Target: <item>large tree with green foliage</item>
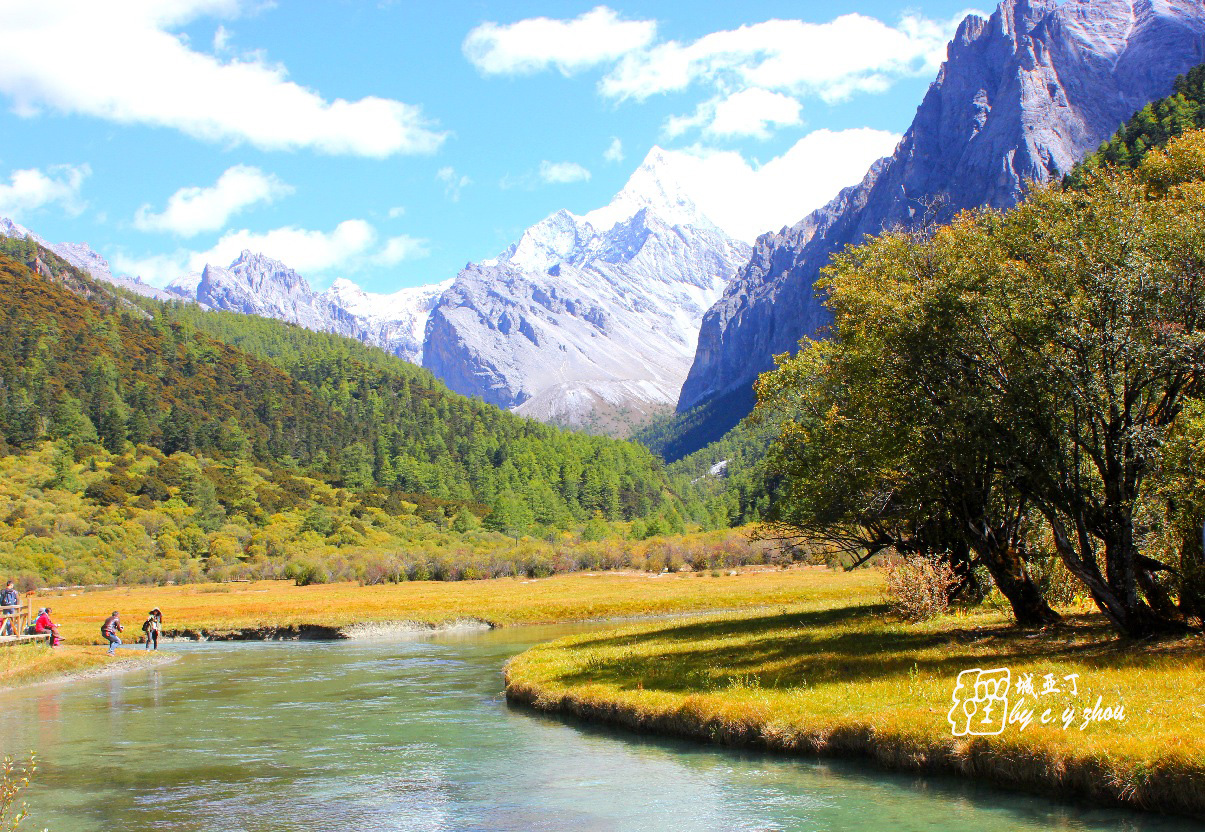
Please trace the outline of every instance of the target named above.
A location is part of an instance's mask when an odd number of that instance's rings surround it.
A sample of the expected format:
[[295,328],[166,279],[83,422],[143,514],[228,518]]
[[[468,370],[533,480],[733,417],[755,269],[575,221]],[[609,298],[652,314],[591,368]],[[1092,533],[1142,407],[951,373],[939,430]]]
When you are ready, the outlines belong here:
[[1008,486],[1008,455],[990,429],[992,406],[965,383],[964,341],[950,320],[958,305],[932,291],[962,255],[953,236],[895,233],[836,259],[828,298],[835,317],[835,340],[809,343],[793,358],[781,357],[779,369],[759,380],[759,411],[788,415],[768,462],[787,482],[771,513],[772,529],[825,540],[861,554],[857,563],[886,548],[948,561],[959,579],[953,592],[972,596],[980,591],[976,567],[986,567],[1023,625],[1043,625],[1059,619],[1041,595],[1026,565],[1034,512],[1026,499]]
[[850,494],[837,502],[835,521],[859,520],[866,505],[892,505],[905,526],[950,517],[1000,583],[1001,567],[1024,585],[1023,526],[1009,518],[1028,518],[1032,507],[1044,518],[1059,555],[1117,629],[1135,637],[1185,626],[1172,600],[1179,590],[1176,567],[1140,550],[1145,521],[1141,509],[1166,440],[1186,402],[1201,394],[1205,363],[1205,132],[1191,132],[1148,155],[1136,171],[1105,166],[1086,172],[1081,188],[1039,187],[1013,211],[965,213],[949,226],[924,235],[888,233],[835,259],[829,274],[830,301],[837,319],[837,343],[826,351],[787,362],[761,385],[765,407],[780,406],[793,395],[809,416],[783,432],[777,457],[785,475],[795,481],[783,520],[821,519],[815,489],[835,476],[825,465],[835,462],[851,469]]

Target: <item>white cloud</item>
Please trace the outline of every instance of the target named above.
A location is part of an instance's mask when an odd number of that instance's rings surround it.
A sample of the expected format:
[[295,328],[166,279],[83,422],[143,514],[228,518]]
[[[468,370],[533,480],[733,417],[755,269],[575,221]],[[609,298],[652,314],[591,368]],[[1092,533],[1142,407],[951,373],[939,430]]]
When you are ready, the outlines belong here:
[[57,205],[70,215],[77,215],[83,210],[84,204],[80,196],[83,181],[91,172],[90,167],[85,164],[76,166],[68,165],[53,166],[44,171],[34,168],[17,170],[12,173],[8,184],[0,184],[0,215],[16,219],[50,205]]
[[530,18],[506,25],[490,22],[479,25],[468,34],[462,48],[467,59],[484,75],[511,74],[529,74],[552,67],[567,74],[612,61],[629,52],[645,47],[653,41],[656,31],[656,21],[624,21],[614,11],[604,6],[599,6],[571,20],[557,20],[544,17]]
[[227,169],[212,187],[185,187],[175,192],[168,200],[167,206],[163,212],[155,214],[149,205],[142,206],[137,212],[134,222],[135,227],[144,231],[165,231],[188,237],[202,232],[219,230],[225,227],[230,217],[251,206],[261,202],[269,202],[292,193],[294,189],[272,174],[267,174],[255,167],[240,165]]
[[611,143],[604,152],[603,157],[605,161],[618,163],[622,162],[625,158],[621,139],[617,137],[612,137]]
[[680,91],[697,82],[712,84],[722,91],[758,88],[798,95],[817,95],[829,102],[845,98],[856,91],[879,91],[894,77],[933,72],[945,57],[945,46],[963,15],[954,20],[938,22],[908,15],[895,27],[861,14],[845,14],[823,25],[796,20],[772,20],[708,34],[689,44],[670,41],[627,53],[600,83],[600,90],[607,98],[643,100],[655,94]]
[[412,237],[408,235],[398,235],[387,240],[382,250],[373,257],[374,262],[383,265],[395,265],[403,261],[421,258],[430,255],[426,240]]
[[161,286],[182,276],[205,268],[206,264],[227,266],[246,250],[260,253],[284,263],[307,277],[337,271],[341,274],[353,274],[369,265],[396,265],[400,262],[429,256],[428,242],[403,233],[381,243],[377,229],[363,219],[346,219],[328,231],[293,227],[275,228],[262,233],[244,229],[227,233],[206,251],[190,251],[185,248],[169,253],[137,258],[126,252],[117,252],[112,259],[114,273],[135,275],[154,285]]
[[452,166],[441,167],[437,172],[436,178],[445,184],[445,196],[453,202],[458,202],[463,189],[472,183],[471,178],[466,175],[459,175]]
[[222,236],[214,247],[207,251],[193,254],[190,258],[190,270],[198,270],[208,263],[223,265],[230,263],[244,250],[250,250],[280,260],[303,274],[321,272],[335,267],[343,268],[367,254],[377,240],[377,233],[372,225],[362,219],[349,219],[340,223],[330,232],[303,229],[290,226],[259,233],[246,230],[233,231]]
[[541,181],[551,184],[565,184],[582,181],[588,181],[591,177],[590,171],[581,165],[573,162],[559,162],[541,161],[538,174]]
[[799,101],[786,95],[756,87],[741,91],[717,103],[710,123],[704,131],[715,136],[749,136],[765,138],[769,136],[768,126],[794,126],[802,123],[800,115],[801,105]]
[[189,272],[189,253],[181,251],[170,254],[139,256],[131,255],[123,251],[116,251],[110,259],[113,273],[138,277],[151,285],[162,286]]
[[795,126],[802,124],[801,112],[802,106],[798,100],[787,95],[758,88],[749,88],[724,98],[711,99],[700,104],[693,115],[669,117],[663,129],[667,137],[676,137],[699,127],[708,137],[721,138],[749,137],[767,139],[771,133],[769,127]]
[[766,139],[772,129],[801,124],[798,100],[811,95],[831,103],[861,92],[883,92],[899,77],[932,74],[945,57],[947,43],[966,14],[983,14],[970,9],[948,20],[931,20],[910,12],[893,25],[862,14],[844,14],[826,23],[776,19],[710,33],[692,41],[656,40],[657,21],[624,21],[608,7],[600,6],[572,20],[532,18],[505,25],[486,23],[471,31],[464,44],[464,55],[484,74],[527,74],[554,68],[566,75],[596,66],[606,68],[598,87],[601,96],[614,101],[642,101],[654,95],[681,92],[695,85],[711,90],[693,114],[671,117],[664,130],[672,137],[696,128],[713,137],[753,136]]
[[734,236],[751,243],[760,234],[794,224],[835,196],[844,187],[858,183],[875,160],[891,153],[899,139],[898,135],[867,128],[857,128],[843,131],[815,130],[805,136],[782,155],[760,165],[751,165],[737,152],[695,148],[683,151],[666,151],[674,174],[707,217]]
[[401,205],[397,206],[393,206],[388,210],[387,215],[390,219],[396,219],[405,215],[406,211],[406,207]]
[[219,25],[216,30],[213,39],[212,46],[214,54],[219,54],[229,51],[231,38],[231,34],[224,25]]
[[[230,144],[247,143],[264,150],[313,149],[323,153],[383,157],[401,153],[433,152],[444,139],[416,106],[371,95],[357,100],[326,100],[317,92],[287,79],[287,69],[256,56],[226,60],[191,49],[186,38],[173,32],[201,17],[234,18],[246,9],[251,0],[180,0],[104,3],[93,0],[5,0],[0,5],[0,91],[11,98],[18,113],[29,117],[44,109],[96,117],[119,123],[170,127],[200,140]],[[213,46],[222,46],[226,38],[218,35]]]
[[140,257],[117,251],[112,259],[116,272],[136,275],[153,284],[160,285],[190,272],[200,272],[207,263],[226,267],[244,250],[250,250],[281,261],[306,276],[337,270],[341,273],[354,273],[368,264],[394,265],[402,260],[426,256],[426,242],[403,235],[390,238],[379,246],[379,236],[374,226],[361,218],[342,221],[329,232],[288,226],[259,233],[244,229],[226,233],[209,249],[202,251],[180,249],[173,253]]

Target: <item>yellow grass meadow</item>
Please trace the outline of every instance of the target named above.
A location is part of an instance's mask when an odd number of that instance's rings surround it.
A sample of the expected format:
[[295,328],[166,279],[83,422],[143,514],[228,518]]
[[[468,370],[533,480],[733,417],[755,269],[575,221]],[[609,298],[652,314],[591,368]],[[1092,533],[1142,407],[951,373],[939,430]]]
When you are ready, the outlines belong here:
[[836,599],[862,592],[877,593],[882,581],[876,572],[845,573],[807,567],[787,569],[745,569],[734,575],[693,572],[655,574],[631,572],[580,573],[537,579],[518,578],[449,582],[422,581],[366,586],[350,583],[297,586],[288,580],[158,587],[137,586],[88,591],[72,589],[37,593],[34,607],[49,606],[69,645],[100,644],[99,626],[113,610],[121,611],[127,641],[134,640],[151,607],[162,609],[165,633],[179,632],[224,634],[244,630],[283,630],[310,627],[340,628],[359,623],[404,622],[438,625],[471,618],[497,626],[687,613],[792,603],[804,598]]
[[[1000,613],[987,610],[951,614],[920,625],[895,620],[872,594],[858,589],[842,598],[808,597],[770,612],[744,612],[683,621],[641,622],[599,634],[576,635],[529,650],[507,665],[508,694],[513,701],[639,729],[794,752],[866,756],[893,768],[957,772],[1030,789],[1161,810],[1205,815],[1205,643],[1200,636],[1149,644],[1119,641],[1098,615],[1080,611],[1069,616],[1067,627],[1041,633],[1019,631]],[[955,736],[947,717],[961,670],[1008,668],[1016,718],[998,736]],[[1123,707],[1123,719],[1106,719],[1105,708]],[[1034,695],[1016,695],[1032,683]]]
[[144,664],[162,661],[166,656],[149,654],[144,651],[125,651],[117,658],[107,656],[105,648],[97,646],[71,646],[65,645],[52,649],[42,644],[27,643],[0,648],[0,687],[24,685],[88,675],[113,669],[133,669]]

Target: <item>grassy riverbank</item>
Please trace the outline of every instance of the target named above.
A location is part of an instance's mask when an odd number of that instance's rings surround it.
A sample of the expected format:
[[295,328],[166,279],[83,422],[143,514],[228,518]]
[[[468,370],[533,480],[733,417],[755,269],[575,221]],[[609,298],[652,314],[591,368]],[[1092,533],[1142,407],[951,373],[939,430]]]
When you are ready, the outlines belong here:
[[[1205,816],[1205,642],[1199,637],[1149,644],[1118,641],[1096,614],[1073,614],[1067,627],[1048,634],[1017,632],[1001,614],[988,611],[948,616],[923,625],[894,621],[866,590],[856,589],[841,599],[800,593],[806,600],[772,612],[730,614],[683,622],[645,622],[600,634],[578,635],[532,649],[507,667],[508,697],[540,709],[563,712],[643,730],[800,753],[865,756],[894,769],[954,772],[1028,789],[1139,807]],[[959,671],[1002,667],[1011,670],[1010,714],[1018,703],[1017,686],[1027,673],[1035,684],[1020,710],[1032,710],[1030,725],[1009,724],[999,736],[954,737],[947,716]],[[1123,720],[1084,722],[1085,708],[1092,714],[1099,698],[1102,707],[1124,706]],[[1048,673],[1061,691],[1041,694]],[[1048,708],[1050,724],[1040,724]]]
[[62,646],[53,649],[46,645],[32,643],[0,648],[0,688],[8,688],[54,680],[96,675],[116,670],[133,669],[137,667],[165,661],[164,655],[147,654],[143,651],[123,651],[115,657],[107,657],[105,647]]
[[782,604],[797,601],[803,594],[835,600],[861,591],[876,592],[881,578],[873,572],[843,573],[811,568],[795,568],[787,570],[746,570],[734,575],[723,573],[582,573],[538,579],[513,578],[454,582],[421,581],[369,586],[350,583],[297,586],[287,581],[189,585],[166,587],[125,587],[92,591],[69,590],[39,594],[34,606],[48,605],[69,644],[99,643],[99,624],[114,608],[122,612],[127,641],[140,634],[141,623],[152,606],[163,609],[166,632],[224,634],[241,631],[294,631],[306,628],[340,628],[362,623],[411,622],[435,626],[469,618],[498,626],[696,612]]

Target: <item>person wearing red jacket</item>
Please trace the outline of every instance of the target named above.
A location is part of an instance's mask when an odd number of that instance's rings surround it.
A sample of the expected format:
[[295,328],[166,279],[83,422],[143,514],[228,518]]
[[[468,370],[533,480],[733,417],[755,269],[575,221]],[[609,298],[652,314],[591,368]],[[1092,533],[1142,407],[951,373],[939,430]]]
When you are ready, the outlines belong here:
[[41,610],[39,616],[35,619],[34,626],[34,630],[35,634],[51,633],[51,647],[59,646],[62,640],[57,626],[50,617],[51,609],[48,607]]

